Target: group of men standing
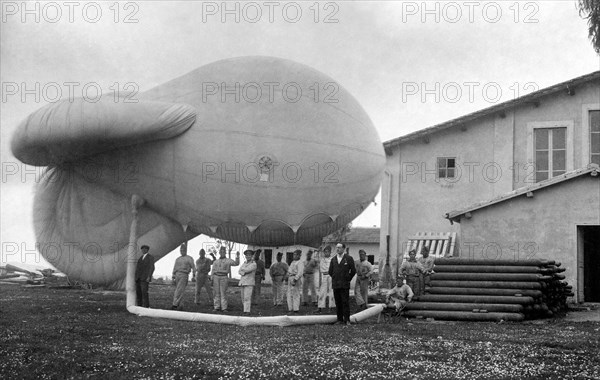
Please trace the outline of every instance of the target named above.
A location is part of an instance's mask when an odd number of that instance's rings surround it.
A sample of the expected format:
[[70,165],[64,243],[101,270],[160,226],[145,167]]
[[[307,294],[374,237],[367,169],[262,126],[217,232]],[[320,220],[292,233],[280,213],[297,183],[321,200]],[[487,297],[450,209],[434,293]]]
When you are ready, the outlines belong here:
[[[309,302],[318,307],[318,314],[328,305],[330,310],[335,307],[337,311],[337,324],[350,324],[349,292],[351,279],[358,273],[355,288],[356,302],[359,307],[367,308],[368,288],[373,267],[367,260],[365,251],[359,250],[360,261],[356,262],[347,252],[343,243],[337,243],[336,254],[331,258],[331,246],[326,246],[323,250],[323,257],[313,258],[313,251],[308,250],[305,261],[300,261],[302,250],[296,250],[293,255],[293,262],[289,265],[282,261],[283,253],[279,252],[276,257],[277,261],[269,267],[273,288],[273,306],[283,306],[284,282],[288,282],[287,295],[288,311],[298,313],[302,297],[306,306]],[[206,257],[206,252],[201,248],[197,262],[187,255],[187,245],[183,244],[180,248],[181,256],[176,259],[173,269],[173,282],[176,286],[173,298],[172,309],[176,310],[180,306],[190,273],[196,281],[195,303],[200,304],[201,292],[204,288],[215,311],[228,312],[228,304],[226,295],[231,267],[240,265],[240,255],[237,251],[235,260],[227,258],[225,247],[221,247],[218,260],[211,252],[212,260]],[[239,269],[243,308],[244,314],[250,314],[251,305],[258,302],[261,292],[261,284],[265,277],[265,264],[260,258],[260,251],[245,250],[244,254],[246,259]],[[149,247],[144,244],[141,248],[142,254],[137,264],[135,280],[138,306],[149,307],[148,292],[148,284],[151,280],[154,269],[154,258],[148,253]],[[319,292],[316,291],[315,277],[316,273],[320,274]],[[208,277],[212,267],[212,286]]]
[[406,284],[410,287],[416,296],[419,296],[424,293],[425,286],[429,284],[431,272],[433,274],[434,258],[429,256],[429,250],[427,246],[423,247],[421,252],[422,256],[418,260],[416,257],[416,250],[410,250],[408,259],[402,263],[399,270],[399,274],[406,280]]
[[[331,257],[331,248],[328,246],[323,249],[323,257],[315,259],[312,251],[308,251],[304,262],[300,261],[302,252],[298,250],[294,251],[293,260],[287,271],[288,287],[287,299],[289,310],[295,313],[299,313],[301,294],[306,306],[310,302],[317,307],[320,314],[329,301],[329,308],[336,308],[338,324],[350,324],[350,306],[349,299],[350,283],[354,276],[358,274],[355,286],[355,296],[357,304],[360,308],[366,308],[368,299],[368,287],[374,267],[368,262],[365,250],[359,250],[360,261],[355,263],[353,258],[347,254],[343,243],[337,243],[335,256]],[[274,293],[278,295],[274,300],[274,305],[281,305],[280,289],[286,276],[281,263],[281,253],[277,257],[278,263],[273,264],[271,271],[272,277],[274,268],[277,277],[273,277]],[[315,274],[318,270],[321,280],[318,295],[316,293]]]

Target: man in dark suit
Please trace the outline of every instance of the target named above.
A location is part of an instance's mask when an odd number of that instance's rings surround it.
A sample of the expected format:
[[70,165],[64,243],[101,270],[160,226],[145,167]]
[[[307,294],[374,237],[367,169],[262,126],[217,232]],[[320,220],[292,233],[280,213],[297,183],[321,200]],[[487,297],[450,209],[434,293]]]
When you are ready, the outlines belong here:
[[136,266],[135,283],[136,281],[136,292],[137,298],[136,305],[148,308],[149,306],[149,298],[148,291],[152,276],[155,269],[155,260],[153,256],[149,254],[149,246],[145,245],[141,246],[142,255],[139,259]]
[[349,254],[345,254],[345,245],[339,242],[336,246],[337,255],[332,258],[331,261],[328,272],[331,277],[333,291],[337,312],[337,320],[336,324],[343,324],[350,325],[350,314],[349,297],[350,283],[356,272],[355,264],[353,259]]

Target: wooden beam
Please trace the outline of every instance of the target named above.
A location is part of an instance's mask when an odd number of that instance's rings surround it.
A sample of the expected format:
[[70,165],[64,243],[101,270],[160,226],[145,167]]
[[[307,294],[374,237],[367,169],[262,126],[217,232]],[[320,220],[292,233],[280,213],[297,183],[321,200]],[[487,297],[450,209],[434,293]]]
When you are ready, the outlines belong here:
[[566,91],[568,95],[572,96],[575,95],[575,90],[573,86],[567,85],[566,87]]

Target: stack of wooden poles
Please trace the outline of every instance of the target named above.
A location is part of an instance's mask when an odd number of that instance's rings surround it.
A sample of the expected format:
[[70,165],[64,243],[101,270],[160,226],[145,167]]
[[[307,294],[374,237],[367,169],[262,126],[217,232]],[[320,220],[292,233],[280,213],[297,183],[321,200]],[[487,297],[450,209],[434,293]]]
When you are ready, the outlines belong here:
[[550,260],[476,260],[461,258],[437,258],[435,262],[434,272],[431,276],[431,282],[425,289],[425,294],[415,298],[405,309],[404,316],[452,320],[497,321],[521,321],[525,319],[543,318],[562,313],[567,310],[567,297],[573,296],[572,289],[564,280],[565,276],[561,274],[565,269],[560,267],[561,264]]

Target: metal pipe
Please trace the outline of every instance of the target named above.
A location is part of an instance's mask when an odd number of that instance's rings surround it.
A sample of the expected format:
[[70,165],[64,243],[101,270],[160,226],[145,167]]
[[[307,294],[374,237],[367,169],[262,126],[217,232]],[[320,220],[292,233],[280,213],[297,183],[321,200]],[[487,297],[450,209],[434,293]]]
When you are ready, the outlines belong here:
[[426,292],[432,294],[442,294],[465,295],[483,295],[506,296],[514,296],[518,294],[535,298],[538,298],[542,296],[542,292],[540,290],[522,289],[513,289],[491,288],[479,288],[445,287],[430,287],[426,288]]
[[438,311],[410,310],[403,313],[404,316],[411,317],[418,317],[431,318],[443,320],[453,320],[476,321],[521,321],[525,318],[523,314],[519,313],[498,313],[494,312],[486,313],[479,313],[455,311]]
[[467,311],[471,312],[474,310],[486,310],[489,312],[513,312],[518,313],[523,311],[524,309],[523,305],[517,304],[498,304],[476,303],[451,303],[429,302],[423,302],[418,301],[414,302],[411,302],[406,305],[404,310],[430,310],[461,311]]
[[519,260],[501,259],[497,260],[485,259],[475,259],[461,258],[458,257],[454,258],[435,258],[435,265],[492,265],[523,266],[536,266],[555,265],[555,261],[553,260],[537,259],[539,260]]
[[436,264],[434,269],[436,273],[447,272],[479,273],[531,273],[535,274],[542,273],[546,273],[546,269],[534,266],[513,266],[491,265],[438,265]]
[[531,297],[523,296],[519,297],[511,296],[500,296],[478,295],[455,295],[433,294],[426,294],[418,297],[418,302],[439,302],[462,303],[483,303],[506,304],[530,304],[534,303],[534,299]]
[[431,275],[431,280],[449,280],[472,281],[526,281],[535,282],[539,281],[550,280],[551,276],[543,276],[539,274],[519,273],[435,273]]
[[447,287],[486,288],[522,289],[535,289],[539,290],[543,288],[542,283],[538,282],[528,282],[506,281],[468,281],[452,280],[454,281],[446,280],[432,280],[430,284],[433,287]]

